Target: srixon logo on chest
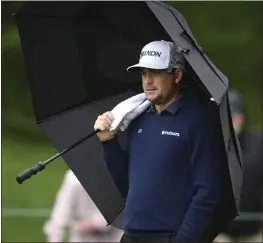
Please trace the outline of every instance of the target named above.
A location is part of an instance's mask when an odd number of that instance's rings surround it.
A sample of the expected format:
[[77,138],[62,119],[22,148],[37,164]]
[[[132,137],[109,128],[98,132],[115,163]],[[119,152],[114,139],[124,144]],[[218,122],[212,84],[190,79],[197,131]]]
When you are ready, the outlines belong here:
[[179,137],[180,135],[181,134],[177,132],[167,131],[162,131],[161,134],[164,135],[176,136]]
[[140,55],[140,58],[144,56],[149,56],[160,57],[162,53],[163,52],[151,51],[142,51]]

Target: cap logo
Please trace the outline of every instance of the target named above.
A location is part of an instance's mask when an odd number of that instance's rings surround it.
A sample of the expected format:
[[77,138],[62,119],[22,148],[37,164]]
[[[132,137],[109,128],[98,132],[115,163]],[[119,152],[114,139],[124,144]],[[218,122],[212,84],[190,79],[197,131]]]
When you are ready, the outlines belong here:
[[144,56],[152,56],[156,57],[156,56],[160,57],[162,53],[163,52],[151,51],[142,51],[140,55],[140,58]]

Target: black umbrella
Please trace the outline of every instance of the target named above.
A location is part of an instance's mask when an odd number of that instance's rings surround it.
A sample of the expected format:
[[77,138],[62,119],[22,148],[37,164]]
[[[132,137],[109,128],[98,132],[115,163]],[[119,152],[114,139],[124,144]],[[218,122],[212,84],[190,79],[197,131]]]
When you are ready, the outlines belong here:
[[[93,129],[94,122],[98,115],[107,110],[111,110],[117,103],[139,92],[141,81],[138,74],[125,72],[127,67],[137,62],[140,51],[145,44],[155,40],[166,40],[175,42],[180,47],[188,63],[188,74],[193,82],[188,82],[189,88],[196,87],[198,92],[208,99],[212,98],[218,104],[229,162],[225,167],[226,176],[224,180],[225,192],[225,199],[228,204],[228,215],[224,218],[231,219],[237,216],[242,176],[240,151],[238,141],[234,133],[231,121],[227,92],[228,88],[228,80],[215,66],[208,58],[196,41],[184,18],[178,11],[163,3],[156,2],[27,2],[15,15],[26,64],[37,124],[42,128],[58,150],[63,150],[62,156],[89,194],[107,221],[118,228],[122,228],[122,209],[125,204],[125,199],[121,197],[109,176],[101,161],[100,144],[94,132],[90,133]],[[43,169],[43,166],[62,154],[60,153],[49,160],[36,165],[33,172]],[[24,174],[16,179],[21,183],[29,174]]]

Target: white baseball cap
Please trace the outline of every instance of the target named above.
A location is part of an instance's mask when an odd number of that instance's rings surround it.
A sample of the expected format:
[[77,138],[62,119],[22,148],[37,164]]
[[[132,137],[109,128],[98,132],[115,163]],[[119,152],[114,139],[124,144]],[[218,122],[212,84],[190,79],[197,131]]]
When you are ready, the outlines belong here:
[[144,46],[142,50],[141,51],[140,56],[139,63],[134,65],[127,68],[127,71],[140,68],[146,68],[164,70],[166,69],[171,70],[175,68],[183,67],[185,63],[185,60],[183,55],[181,52],[180,48],[178,46],[171,42],[160,40],[162,41],[155,41],[151,42]]

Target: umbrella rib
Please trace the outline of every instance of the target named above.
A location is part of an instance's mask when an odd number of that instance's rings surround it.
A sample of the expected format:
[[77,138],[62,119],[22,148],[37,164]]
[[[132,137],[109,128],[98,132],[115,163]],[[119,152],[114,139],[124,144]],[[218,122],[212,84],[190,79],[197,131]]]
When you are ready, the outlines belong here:
[[45,14],[43,14],[27,13],[14,13],[13,16],[24,16],[39,17],[49,18],[58,19],[64,19],[73,20],[69,17],[63,16],[43,15]]
[[[183,30],[183,32],[181,34],[184,38],[188,40],[191,44],[195,46],[198,51],[204,59],[206,62],[211,68],[214,72],[219,78],[222,83],[227,87],[227,86],[220,76],[218,74],[211,64],[208,61],[204,55],[205,53],[202,49],[193,39],[188,33],[181,23],[172,10],[171,10],[169,5],[165,4],[167,7],[166,8],[170,11],[177,21]],[[163,3],[156,2],[152,2],[161,6],[164,5]]]
[[110,225],[119,214],[124,208],[126,204],[123,204],[117,211],[111,220],[108,221],[110,222],[108,222],[106,227]]
[[227,95],[227,110],[228,116],[229,126],[230,130],[231,138],[233,142],[235,149],[238,152],[236,153],[237,155],[240,167],[242,168],[242,160],[238,151],[239,151],[236,139],[234,130],[232,125],[231,124],[232,119],[230,114],[231,114],[230,106],[229,102],[229,98]]
[[137,92],[136,89],[140,86],[138,85],[137,85],[132,88],[125,90],[125,92],[121,91],[120,92],[116,92],[115,94],[104,97],[88,103],[87,102],[83,102],[79,104],[72,106],[74,107],[69,107],[60,112],[56,114],[54,114],[48,117],[36,121],[35,124],[40,124],[47,121],[57,117],[73,111],[81,108],[85,106],[89,106],[93,105],[93,104],[115,96],[117,96],[124,93],[133,91]]
[[218,74],[214,68],[208,61],[205,56],[204,57],[205,52],[199,48],[197,44],[187,32],[185,29],[184,30],[181,34],[186,39],[192,44],[195,46],[198,51],[202,56],[206,62],[218,77],[220,80],[225,86],[226,88],[227,86],[220,76]]

